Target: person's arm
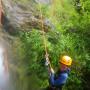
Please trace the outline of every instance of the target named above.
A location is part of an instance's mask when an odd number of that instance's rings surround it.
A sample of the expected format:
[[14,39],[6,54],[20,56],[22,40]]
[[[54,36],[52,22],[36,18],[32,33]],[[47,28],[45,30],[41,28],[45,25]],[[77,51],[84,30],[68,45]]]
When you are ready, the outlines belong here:
[[54,71],[49,60],[49,54],[47,54],[45,55],[46,63],[45,61],[45,66],[47,66],[48,72],[50,77],[52,72],[53,74],[54,72]]
[[56,74],[52,73],[50,79],[50,84],[54,86],[57,86],[65,84],[68,77],[68,74],[66,73],[61,74],[57,79],[55,79],[55,75]]

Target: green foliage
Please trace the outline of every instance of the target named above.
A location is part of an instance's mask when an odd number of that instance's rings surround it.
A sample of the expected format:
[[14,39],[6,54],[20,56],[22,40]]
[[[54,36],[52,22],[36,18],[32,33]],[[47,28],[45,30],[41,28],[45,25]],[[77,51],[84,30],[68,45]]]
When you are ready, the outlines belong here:
[[[44,17],[48,18],[53,24],[55,28],[55,30],[50,30],[46,33],[45,33],[48,51],[51,62],[56,71],[57,67],[58,69],[58,61],[61,55],[70,55],[73,59],[73,64],[71,68],[71,72],[68,80],[66,85],[65,85],[63,90],[89,90],[90,88],[88,87],[89,85],[90,67],[90,46],[89,48],[90,42],[89,36],[90,34],[90,29],[89,31],[90,25],[90,4],[89,6],[90,1],[88,0],[79,0],[81,1],[73,0],[69,0],[71,1],[65,0],[62,4],[60,0],[56,0],[54,4],[50,6],[45,5],[41,6],[41,8],[43,16]],[[18,59],[20,64],[18,65],[22,64],[22,65],[18,67],[20,68],[19,75],[21,76],[23,75],[22,79],[23,81],[23,88],[25,84],[26,86],[24,87],[28,87],[27,90],[38,90],[47,86],[48,84],[48,77],[47,70],[44,64],[45,60],[44,55],[45,55],[43,38],[42,31],[37,30],[33,30],[29,32],[20,32],[20,37],[19,37],[21,42],[20,43],[21,45],[16,50],[16,51],[20,50],[20,52],[17,52],[21,58],[19,59]],[[40,6],[37,6],[37,9],[40,10]],[[30,85],[31,83],[32,81],[34,85]],[[52,6],[55,5],[56,7]],[[24,83],[28,82],[27,83],[27,84]],[[22,89],[25,90],[25,89],[26,88]],[[54,12],[54,16],[53,14]],[[20,72],[21,70],[21,74]]]

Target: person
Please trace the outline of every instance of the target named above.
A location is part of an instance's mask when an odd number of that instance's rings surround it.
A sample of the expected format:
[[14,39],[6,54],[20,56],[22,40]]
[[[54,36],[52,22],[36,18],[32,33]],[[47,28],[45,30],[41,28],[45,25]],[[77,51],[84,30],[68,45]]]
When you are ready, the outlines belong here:
[[[64,55],[66,56],[62,56],[62,57],[59,61],[60,67],[57,73],[55,73],[52,67],[50,66],[52,65],[49,66],[50,63],[48,63],[49,68],[50,70],[49,69],[50,74],[49,79],[49,87],[45,90],[62,90],[63,85],[66,83],[68,76],[68,75],[70,71],[70,67],[72,63],[72,61],[71,57]],[[47,59],[48,59],[48,58],[47,57]]]

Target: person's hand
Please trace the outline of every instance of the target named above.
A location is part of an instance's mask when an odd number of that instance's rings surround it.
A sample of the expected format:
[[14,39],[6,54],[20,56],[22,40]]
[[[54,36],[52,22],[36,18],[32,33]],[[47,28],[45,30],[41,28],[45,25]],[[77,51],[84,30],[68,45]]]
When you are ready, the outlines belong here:
[[50,63],[49,58],[49,54],[46,54],[45,57],[46,61],[45,64],[47,67]]
[[50,62],[48,58],[46,58],[45,66],[46,64],[46,66],[50,65]]

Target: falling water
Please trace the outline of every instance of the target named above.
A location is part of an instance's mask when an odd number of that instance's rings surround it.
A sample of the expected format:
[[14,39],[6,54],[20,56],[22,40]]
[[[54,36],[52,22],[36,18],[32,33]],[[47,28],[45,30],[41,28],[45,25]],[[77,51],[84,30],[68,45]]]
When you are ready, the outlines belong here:
[[8,90],[9,78],[8,64],[7,55],[5,48],[0,45],[0,90]]

